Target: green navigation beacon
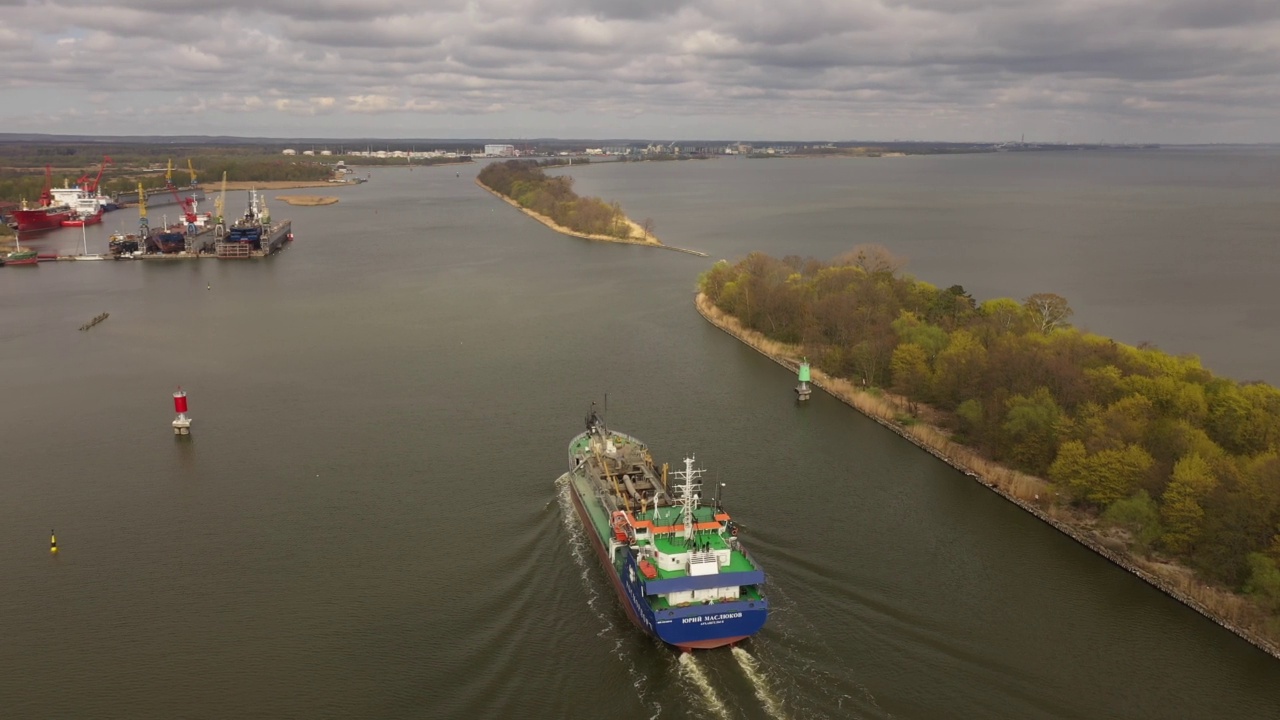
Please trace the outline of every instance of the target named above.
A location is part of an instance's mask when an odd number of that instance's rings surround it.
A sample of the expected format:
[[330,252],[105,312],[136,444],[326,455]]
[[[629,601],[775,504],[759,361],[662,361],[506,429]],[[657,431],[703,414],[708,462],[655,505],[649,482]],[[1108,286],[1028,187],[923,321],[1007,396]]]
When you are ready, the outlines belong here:
[[798,377],[799,383],[795,388],[798,401],[807,401],[812,393],[809,383],[811,379],[810,372],[810,366],[805,357],[800,364],[798,370]]

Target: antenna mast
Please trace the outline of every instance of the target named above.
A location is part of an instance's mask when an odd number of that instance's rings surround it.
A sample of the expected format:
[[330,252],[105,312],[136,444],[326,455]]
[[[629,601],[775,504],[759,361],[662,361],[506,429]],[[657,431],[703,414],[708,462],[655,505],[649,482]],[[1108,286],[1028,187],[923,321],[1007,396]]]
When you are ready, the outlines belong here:
[[696,482],[705,471],[693,468],[694,458],[685,458],[685,470],[675,472],[682,489],[682,495],[681,499],[683,534],[686,546],[691,545],[694,535],[694,511],[697,506],[697,499],[695,495],[695,490],[700,488],[700,483]]

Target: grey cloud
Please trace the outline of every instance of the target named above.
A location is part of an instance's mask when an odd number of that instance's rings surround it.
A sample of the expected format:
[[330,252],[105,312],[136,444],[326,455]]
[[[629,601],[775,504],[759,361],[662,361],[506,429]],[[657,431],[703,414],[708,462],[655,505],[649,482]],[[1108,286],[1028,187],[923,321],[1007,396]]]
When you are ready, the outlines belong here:
[[[636,116],[735,117],[736,127],[771,127],[769,118],[781,114],[829,119],[827,128],[866,127],[896,129],[883,118],[914,116],[943,136],[959,124],[975,127],[1042,122],[1077,124],[1086,138],[1115,122],[1132,123],[1156,138],[1211,139],[1224,128],[1279,140],[1266,115],[1280,116],[1280,3],[1273,0],[1040,0],[812,0],[788,4],[770,0],[433,0],[427,3],[404,0],[230,0],[212,5],[202,0],[51,0],[38,6],[2,1],[6,23],[0,27],[0,94],[21,87],[43,104],[35,111],[0,110],[3,126],[72,108],[78,95],[99,90],[111,96],[146,89],[196,111],[254,113],[267,125],[275,115],[352,115],[351,128],[363,127],[370,113],[452,114],[504,113],[518,123],[523,109],[594,114],[604,136],[612,118]],[[297,118],[277,121],[280,128],[297,128]],[[125,103],[107,101],[100,105],[106,113]],[[31,28],[37,35],[7,31],[6,27]],[[176,100],[207,97],[203,104]],[[313,98],[337,98],[327,106]]]

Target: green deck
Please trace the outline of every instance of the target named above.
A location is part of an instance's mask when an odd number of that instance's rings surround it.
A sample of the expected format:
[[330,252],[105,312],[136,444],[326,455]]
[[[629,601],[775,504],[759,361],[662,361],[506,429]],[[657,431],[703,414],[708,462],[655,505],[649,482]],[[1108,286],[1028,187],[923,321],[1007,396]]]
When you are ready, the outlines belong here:
[[[671,526],[683,523],[683,510],[678,507],[664,507],[651,510],[639,515],[638,520],[650,520],[656,526]],[[663,554],[679,554],[686,551],[683,535],[663,534],[655,537],[652,542],[657,551]],[[713,550],[723,550],[729,547],[721,532],[708,530],[694,532],[694,542],[701,544],[705,543]],[[754,565],[741,551],[731,550],[729,564],[721,568],[721,572],[745,572],[757,570]],[[694,522],[713,522],[716,511],[710,507],[701,507],[694,510]],[[655,565],[659,579],[686,577],[688,573],[682,570],[672,571],[659,568]],[[649,545],[649,541],[640,541],[641,546]]]
[[[592,530],[598,534],[607,546],[612,535],[610,520],[605,510],[596,503],[585,499],[592,497],[591,485],[582,474],[574,473],[571,477],[579,489],[579,493],[584,499],[584,504],[591,518]],[[643,513],[635,513],[634,517],[639,521],[649,520],[657,527],[680,525],[683,521],[683,510],[679,507],[651,508]],[[678,554],[686,551],[682,536],[668,533],[654,537],[652,543],[657,551],[664,554]],[[729,573],[754,571],[758,569],[740,550],[731,550],[729,564],[721,568],[721,572]],[[708,530],[695,532],[695,542],[708,544],[712,550],[722,550],[729,547],[720,532]],[[699,507],[693,511],[696,523],[715,522],[716,509],[712,507]],[[688,576],[687,571],[681,570],[672,571],[659,568],[655,565],[659,579],[679,578]],[[744,597],[760,598],[759,592],[751,586],[744,586],[742,592]],[[585,450],[589,441],[586,436],[572,446],[575,452]],[[641,540],[638,544],[642,547],[649,545],[651,541]]]
[[[683,511],[681,507],[670,507],[654,508],[643,513],[636,514],[637,520],[651,520],[655,526],[665,526],[682,524],[683,518]],[[695,522],[701,523],[715,521],[715,508],[705,506],[696,508],[693,513]]]
[[589,436],[584,435],[571,445],[570,450],[571,453],[576,454],[585,453],[589,446],[590,440]]

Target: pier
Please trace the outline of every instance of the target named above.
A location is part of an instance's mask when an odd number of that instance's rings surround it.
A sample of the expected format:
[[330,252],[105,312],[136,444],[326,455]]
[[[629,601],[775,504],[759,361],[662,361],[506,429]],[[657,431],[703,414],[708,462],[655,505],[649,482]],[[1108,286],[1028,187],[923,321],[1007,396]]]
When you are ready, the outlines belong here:
[[247,241],[227,241],[225,234],[214,240],[205,240],[197,245],[194,240],[208,234],[212,229],[188,237],[187,249],[170,253],[137,251],[106,254],[75,253],[71,254],[41,253],[38,257],[39,262],[130,261],[134,260],[163,262],[206,259],[236,260],[247,259],[262,259],[278,253],[284,249],[292,242],[291,221],[285,220],[272,226],[256,243]]

